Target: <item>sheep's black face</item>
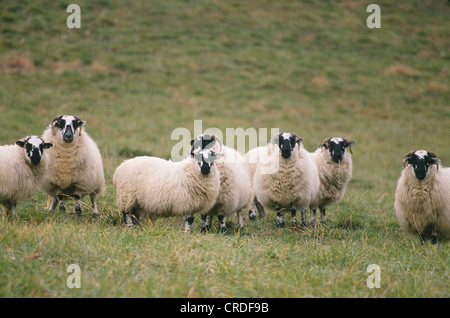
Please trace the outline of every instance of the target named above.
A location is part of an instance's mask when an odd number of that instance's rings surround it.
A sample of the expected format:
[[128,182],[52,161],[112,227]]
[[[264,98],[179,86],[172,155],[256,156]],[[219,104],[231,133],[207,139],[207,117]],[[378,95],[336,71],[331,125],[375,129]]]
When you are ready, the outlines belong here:
[[197,137],[191,141],[191,154],[196,160],[200,168],[201,173],[205,175],[209,174],[212,166],[215,160],[220,158],[222,154],[217,154],[211,149],[214,145],[216,141],[214,135],[202,134]]
[[302,141],[303,139],[296,136],[295,134],[291,133],[280,133],[277,137],[276,135],[272,141],[272,142],[277,143],[281,153],[281,156],[286,159],[290,158],[292,154],[292,152],[296,144],[297,143]]
[[424,150],[419,150],[412,152],[408,153],[404,159],[404,164],[410,164],[413,168],[414,173],[415,177],[419,180],[423,180],[428,175],[430,166],[434,164],[438,165],[440,161],[434,153]]
[[203,149],[205,150],[200,150],[193,152],[191,152],[191,154],[195,159],[200,168],[201,173],[204,175],[208,175],[210,172],[213,165],[214,161],[218,159],[222,156],[220,154],[216,154],[213,150],[209,149]]
[[86,122],[81,120],[76,116],[63,115],[58,117],[53,123],[54,126],[60,129],[63,137],[63,140],[67,143],[71,143],[74,139],[75,135],[75,131],[79,128],[83,127],[86,123]]
[[329,151],[331,158],[334,162],[338,163],[343,160],[344,155],[345,153],[345,149],[354,145],[354,141],[349,141],[343,138],[338,137],[334,137],[332,138],[328,138],[325,143],[321,145],[325,147]]
[[26,154],[32,164],[37,165],[39,164],[41,160],[43,155],[44,149],[48,149],[54,146],[50,143],[45,143],[40,137],[36,136],[32,136],[30,137],[29,137],[24,140],[19,140],[15,143],[19,146],[25,149]]

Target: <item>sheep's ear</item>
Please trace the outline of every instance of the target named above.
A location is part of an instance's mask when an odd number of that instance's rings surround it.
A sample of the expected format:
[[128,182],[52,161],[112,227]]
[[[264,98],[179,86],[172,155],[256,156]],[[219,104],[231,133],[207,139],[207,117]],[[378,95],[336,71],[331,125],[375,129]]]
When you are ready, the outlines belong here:
[[87,123],[87,122],[78,118],[78,126],[80,127],[84,127]]
[[354,141],[350,141],[346,139],[344,139],[344,147],[348,148],[348,149],[352,155],[353,155],[351,147],[356,143]]
[[63,115],[59,115],[55,117],[54,118],[51,123],[51,126],[50,124],[52,134],[55,135],[55,133],[56,133],[54,129],[55,129],[56,123]]
[[85,126],[87,122],[83,120],[82,120],[77,116],[75,116],[75,117],[77,121],[77,128],[80,128],[79,135],[80,136],[81,136],[82,128],[83,127]]
[[51,143],[44,143],[44,149],[48,149],[54,146],[53,145],[52,143]]
[[327,138],[326,138],[323,143],[318,146],[319,148],[323,148],[324,147],[326,149],[328,149],[328,143],[331,138],[331,137]]
[[23,148],[25,145],[25,141],[23,140],[18,140],[16,141],[16,145],[18,145],[18,146]]
[[403,160],[403,167],[405,167],[410,163],[409,161],[411,157],[414,152],[415,151],[411,151],[409,152],[405,155],[405,156]]
[[303,138],[299,137],[295,134],[293,134],[295,138],[295,142],[296,144],[300,144],[303,140]]
[[344,146],[346,147],[350,147],[354,146],[355,142],[353,141],[348,141],[346,138],[344,141]]
[[429,152],[429,153],[431,156],[433,163],[431,164],[436,164],[437,168],[438,171],[439,168],[440,160],[434,152]]

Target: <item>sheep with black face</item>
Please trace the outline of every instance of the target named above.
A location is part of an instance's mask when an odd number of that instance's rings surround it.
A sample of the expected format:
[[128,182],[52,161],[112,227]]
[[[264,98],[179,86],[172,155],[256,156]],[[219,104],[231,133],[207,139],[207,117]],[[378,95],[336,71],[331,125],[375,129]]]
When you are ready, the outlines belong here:
[[102,194],[105,189],[105,183],[102,159],[100,152],[96,144],[83,128],[87,123],[76,116],[66,115],[59,115],[54,118],[49,126],[43,133],[43,139],[53,143],[54,147],[48,152],[49,158],[45,176],[42,184],[42,188],[49,196],[49,211],[54,211],[58,202],[61,211],[65,211],[64,200],[67,197],[72,197],[76,200],[75,211],[79,216],[81,213],[81,201],[85,195],[89,195],[92,204],[94,215],[98,215],[97,196]]
[[[313,227],[315,224],[316,209],[319,208],[321,213],[321,223],[326,224],[326,206],[337,202],[341,200],[345,193],[348,183],[352,176],[352,163],[351,148],[355,143],[345,138],[337,137],[331,137],[326,139],[312,155],[318,170],[320,182],[320,188],[315,199],[310,203],[311,216],[310,223]],[[302,217],[302,222],[306,223],[306,219]]]
[[0,203],[6,207],[7,216],[16,215],[16,204],[20,201],[28,199],[35,194],[38,188],[45,170],[45,166],[47,162],[47,150],[53,146],[51,143],[44,142],[44,140],[37,136],[29,136],[17,141],[15,145],[6,145],[0,147]]
[[404,168],[398,181],[395,196],[394,208],[400,225],[406,232],[415,235],[419,235],[422,243],[427,239],[431,239],[434,244],[439,238],[446,239],[450,239],[450,168],[439,167],[440,161],[434,152],[422,150],[408,152],[403,160]]
[[212,149],[223,154],[223,157],[214,162],[220,174],[220,190],[215,204],[211,210],[201,215],[202,221],[201,228],[202,232],[210,229],[212,218],[216,215],[219,220],[222,233],[228,231],[225,222],[226,218],[230,217],[237,213],[240,230],[244,227],[242,209],[248,209],[253,193],[251,189],[250,178],[243,156],[234,149],[223,145],[219,138],[208,134],[202,134],[195,138],[191,151],[198,149]]
[[283,211],[287,210],[291,212],[294,227],[297,225],[296,214],[297,210],[304,211],[315,197],[319,188],[319,179],[316,165],[315,165],[310,153],[304,149],[301,143],[303,139],[292,133],[280,133],[273,138],[271,142],[267,147],[271,149],[265,153],[267,153],[268,158],[262,158],[257,164],[254,176],[253,185],[255,194],[258,201],[267,209],[275,210],[277,214],[277,227],[285,227]]
[[220,175],[213,161],[220,158],[221,154],[211,149],[196,149],[191,151],[190,156],[179,162],[174,162],[160,158],[144,156],[138,157],[124,161],[116,170],[113,177],[113,184],[116,190],[118,204],[122,211],[126,226],[133,226],[142,216],[154,221],[160,217],[181,216],[185,217],[185,231],[190,231],[194,213],[207,213],[213,206],[220,190]]

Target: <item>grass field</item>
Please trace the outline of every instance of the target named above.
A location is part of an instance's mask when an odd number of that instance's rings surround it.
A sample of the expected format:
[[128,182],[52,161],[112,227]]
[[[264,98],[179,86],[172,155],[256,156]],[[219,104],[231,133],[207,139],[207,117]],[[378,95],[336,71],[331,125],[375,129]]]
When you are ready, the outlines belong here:
[[[377,1],[381,9],[381,29],[369,29],[366,25],[368,1],[172,1],[75,1],[81,8],[81,29],[68,29],[66,25],[68,1],[0,1],[0,144],[11,144],[25,135],[40,134],[57,114],[75,114],[88,122],[86,129],[98,144],[103,158],[108,191],[99,199],[100,219],[91,219],[87,205],[83,216],[45,213],[46,196],[41,192],[28,201],[19,204],[17,217],[9,222],[3,214],[0,220],[0,297],[446,297],[450,296],[449,263],[450,250],[447,242],[421,245],[418,238],[406,235],[399,227],[393,210],[394,192],[404,156],[410,150],[425,149],[436,152],[444,166],[450,166],[449,43],[449,1]],[[184,233],[182,219],[165,219],[137,230],[124,229],[111,181],[115,169],[124,159],[140,155],[152,155],[169,158],[173,147],[180,140],[171,140],[171,133],[178,126],[193,130],[194,120],[202,120],[203,128],[273,128],[295,132],[304,139],[304,146],[311,151],[328,136],[342,136],[354,140],[353,175],[344,200],[328,209],[328,225],[294,231],[289,228],[276,229],[274,212],[252,223],[246,219],[245,232],[226,236],[218,233],[200,234],[198,219],[191,234]],[[69,264],[79,264],[81,272],[81,288],[69,289],[66,284]],[[368,289],[366,269],[371,263],[380,266],[381,288]]]

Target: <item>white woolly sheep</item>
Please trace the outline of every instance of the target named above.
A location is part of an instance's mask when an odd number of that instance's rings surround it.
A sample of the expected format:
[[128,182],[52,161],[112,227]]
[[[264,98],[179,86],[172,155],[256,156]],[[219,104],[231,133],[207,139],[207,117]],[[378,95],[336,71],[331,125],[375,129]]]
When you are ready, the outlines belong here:
[[[247,152],[244,156],[250,176],[251,186],[252,190],[254,189],[253,185],[253,181],[254,175],[258,161],[264,158],[268,158],[268,152],[271,148],[266,146],[257,147],[252,149]],[[254,194],[249,209],[249,220],[256,220],[256,208],[258,211],[260,219],[266,216],[265,209],[257,199]]]
[[408,233],[415,235],[419,235],[422,243],[431,238],[432,243],[437,243],[437,239],[450,239],[450,168],[439,167],[440,161],[434,153],[424,150],[410,151],[403,160],[404,168],[398,181],[395,196],[394,209],[401,228]]
[[81,215],[81,201],[85,195],[89,195],[92,204],[94,216],[98,216],[97,196],[102,194],[105,190],[105,182],[102,159],[100,152],[96,144],[86,132],[81,130],[87,123],[76,116],[61,115],[55,117],[48,128],[43,132],[43,139],[52,143],[54,147],[48,151],[49,158],[45,175],[43,179],[42,188],[49,196],[49,211],[54,211],[58,202],[60,211],[65,211],[64,202],[65,197],[72,197],[76,200],[75,209],[77,215]]
[[311,215],[310,223],[313,227],[315,224],[316,209],[319,208],[321,213],[321,223],[326,225],[326,206],[341,200],[345,193],[347,185],[352,176],[352,156],[346,150],[347,147],[350,151],[355,142],[339,137],[331,137],[326,139],[312,155],[318,169],[320,184],[318,194],[310,205]]
[[0,203],[4,205],[8,216],[14,216],[16,213],[16,204],[20,201],[27,199],[35,194],[39,186],[42,176],[44,172],[47,159],[47,151],[43,151],[52,147],[52,143],[47,143],[38,136],[29,136],[17,141],[15,145],[6,145],[0,147]]
[[[266,208],[275,210],[277,214],[277,227],[284,227],[284,221],[283,210],[290,210],[292,215],[293,225],[297,227],[296,211],[300,209],[303,215],[305,210],[318,193],[320,183],[316,166],[309,152],[304,149],[301,143],[303,139],[298,137],[292,133],[280,133],[274,137],[268,147],[271,147],[270,154],[270,161],[262,160],[258,162],[255,172],[253,182],[255,194],[259,202]],[[269,168],[274,162],[278,162],[278,168],[276,172],[268,173]]]
[[216,161],[215,164],[220,174],[220,190],[214,206],[210,211],[201,215],[202,220],[201,231],[203,232],[210,229],[212,217],[217,216],[219,220],[222,232],[228,232],[225,223],[225,218],[230,217],[237,213],[239,226],[239,230],[244,228],[242,209],[248,209],[253,193],[251,189],[250,177],[245,162],[244,157],[238,152],[230,147],[224,146],[220,140],[213,135],[203,134],[194,139],[191,152],[197,149],[212,149],[223,154],[223,157]]
[[220,189],[220,174],[212,163],[222,155],[210,149],[196,151],[192,151],[189,157],[179,162],[174,162],[155,157],[142,156],[124,161],[116,170],[113,177],[113,184],[116,190],[117,202],[123,213],[124,221],[127,226],[133,226],[133,218],[138,222],[141,217],[147,217],[153,223],[158,217],[185,216],[185,230],[189,232],[194,218],[190,216],[196,213],[207,213],[214,205]]

